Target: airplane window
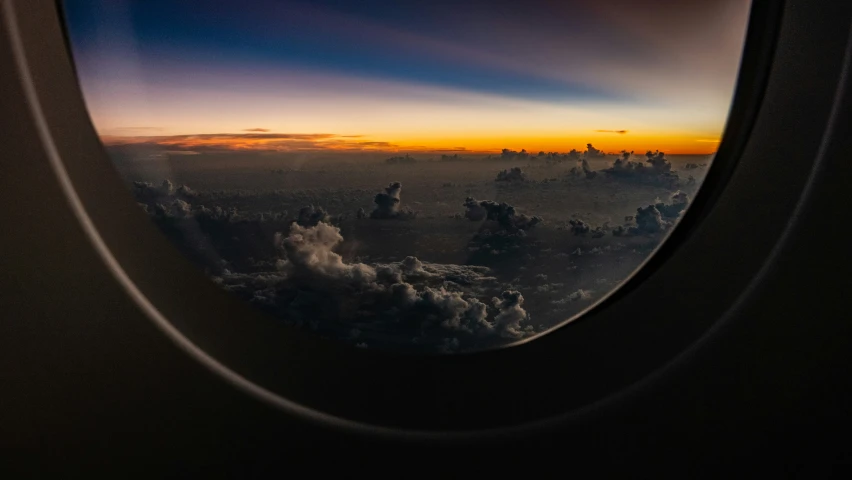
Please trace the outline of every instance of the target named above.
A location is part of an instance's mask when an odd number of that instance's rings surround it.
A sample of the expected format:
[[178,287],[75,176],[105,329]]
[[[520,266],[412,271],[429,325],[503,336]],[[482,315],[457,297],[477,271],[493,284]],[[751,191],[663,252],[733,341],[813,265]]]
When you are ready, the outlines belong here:
[[361,348],[444,353],[481,350],[531,339],[573,319],[622,284],[662,242],[688,208],[711,165],[727,117],[740,60],[750,3],[746,0],[496,1],[280,1],[66,0],[62,3],[70,45],[89,114],[106,150],[140,208],[172,243],[224,290],[269,313],[271,319]]

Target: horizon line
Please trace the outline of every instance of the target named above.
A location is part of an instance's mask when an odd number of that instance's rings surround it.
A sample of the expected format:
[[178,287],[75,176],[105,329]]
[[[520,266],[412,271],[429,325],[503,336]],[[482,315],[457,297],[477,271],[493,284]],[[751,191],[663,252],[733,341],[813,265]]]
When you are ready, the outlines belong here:
[[[324,133],[277,133],[273,132],[253,133],[244,131],[239,133],[181,134],[169,135],[127,135],[97,134],[105,147],[124,147],[144,145],[185,152],[202,153],[330,153],[419,154],[500,155],[504,149],[520,152],[524,151],[531,156],[537,156],[539,152],[563,154],[567,154],[574,150],[580,153],[586,152],[588,145],[594,146],[594,142],[586,141],[580,148],[566,146],[562,151],[551,148],[495,147],[470,149],[462,146],[437,147],[422,145],[407,145],[381,141],[365,141],[365,135],[343,135]],[[607,152],[603,155],[620,155],[622,150],[633,151],[635,155],[643,155],[645,151],[661,150],[670,155],[713,155],[715,151],[699,151],[683,149],[660,149],[656,147],[628,148],[616,148],[610,147],[597,149]],[[693,140],[697,143],[711,143],[705,138]],[[720,143],[721,139],[713,142]]]

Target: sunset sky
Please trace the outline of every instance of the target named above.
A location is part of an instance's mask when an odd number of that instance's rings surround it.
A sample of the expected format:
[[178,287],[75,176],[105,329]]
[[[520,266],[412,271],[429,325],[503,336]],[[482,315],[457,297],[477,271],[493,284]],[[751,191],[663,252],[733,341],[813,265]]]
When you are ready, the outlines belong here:
[[444,151],[499,152],[501,148],[553,151],[583,150],[588,142],[605,151],[658,149],[674,154],[714,152],[724,126],[738,69],[749,6],[746,0],[466,1],[327,0],[306,2],[261,0],[233,1],[175,1],[68,0],[64,2],[73,54],[93,121],[105,143],[152,143],[187,151],[381,150],[395,152]]

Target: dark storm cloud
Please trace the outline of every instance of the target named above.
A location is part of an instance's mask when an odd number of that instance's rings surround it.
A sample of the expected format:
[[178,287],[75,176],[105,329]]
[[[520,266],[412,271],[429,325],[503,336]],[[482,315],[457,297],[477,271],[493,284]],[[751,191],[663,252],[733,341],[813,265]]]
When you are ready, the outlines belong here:
[[595,132],[604,133],[609,133],[624,134],[628,133],[628,130],[595,130]]

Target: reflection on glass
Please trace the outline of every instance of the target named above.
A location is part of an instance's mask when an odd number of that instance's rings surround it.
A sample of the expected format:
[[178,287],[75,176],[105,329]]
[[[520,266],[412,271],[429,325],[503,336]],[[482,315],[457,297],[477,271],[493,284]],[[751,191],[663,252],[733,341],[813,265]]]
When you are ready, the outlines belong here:
[[749,8],[747,1],[566,1],[560,2],[330,1],[101,1],[65,0],[64,7],[73,52],[91,117],[109,154],[142,208],[165,234],[220,286],[286,323],[362,347],[451,352],[487,348],[534,336],[574,317],[622,283],[658,245],[686,209],[704,177],[721,136],[735,82]]

